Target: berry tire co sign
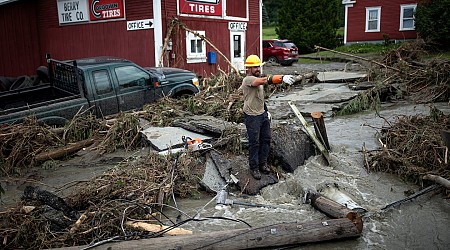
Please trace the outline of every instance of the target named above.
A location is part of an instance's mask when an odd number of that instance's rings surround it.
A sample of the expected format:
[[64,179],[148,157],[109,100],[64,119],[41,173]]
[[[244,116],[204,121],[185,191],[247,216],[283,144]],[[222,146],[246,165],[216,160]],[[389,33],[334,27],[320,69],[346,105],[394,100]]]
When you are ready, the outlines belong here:
[[105,21],[113,19],[122,19],[125,17],[124,0],[57,0],[58,14],[59,23],[62,24],[83,23],[86,22]]

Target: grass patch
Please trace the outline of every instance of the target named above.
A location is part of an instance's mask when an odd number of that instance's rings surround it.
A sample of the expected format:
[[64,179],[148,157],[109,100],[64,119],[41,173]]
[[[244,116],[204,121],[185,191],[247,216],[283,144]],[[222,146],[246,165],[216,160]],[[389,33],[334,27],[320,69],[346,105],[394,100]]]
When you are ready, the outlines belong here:
[[263,39],[278,39],[278,36],[275,31],[276,26],[268,26],[264,27],[263,25],[262,31],[262,35]]

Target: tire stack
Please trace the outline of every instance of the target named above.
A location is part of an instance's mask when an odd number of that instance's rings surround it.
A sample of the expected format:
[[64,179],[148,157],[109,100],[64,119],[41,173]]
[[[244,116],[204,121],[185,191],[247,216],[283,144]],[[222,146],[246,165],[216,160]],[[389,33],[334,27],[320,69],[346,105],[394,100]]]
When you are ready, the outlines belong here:
[[39,66],[36,71],[36,75],[32,76],[25,75],[17,77],[12,77],[0,76],[0,92],[2,92],[19,89],[38,85],[44,83],[48,83],[49,81],[48,72],[48,68],[45,66]]

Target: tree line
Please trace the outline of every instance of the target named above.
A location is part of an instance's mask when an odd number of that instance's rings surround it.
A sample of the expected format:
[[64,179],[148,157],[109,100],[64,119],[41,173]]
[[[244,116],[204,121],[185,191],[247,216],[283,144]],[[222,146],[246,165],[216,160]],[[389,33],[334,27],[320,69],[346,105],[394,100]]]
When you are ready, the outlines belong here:
[[[336,33],[337,29],[344,26],[345,18],[344,6],[341,0],[263,0],[263,25],[271,25],[276,27],[276,32],[279,38],[292,40],[298,47],[301,53],[309,53],[314,51],[314,45],[330,48],[334,48],[339,45],[339,40]],[[450,0],[418,0],[415,16],[415,23],[418,36],[440,48],[450,48],[450,10]]]

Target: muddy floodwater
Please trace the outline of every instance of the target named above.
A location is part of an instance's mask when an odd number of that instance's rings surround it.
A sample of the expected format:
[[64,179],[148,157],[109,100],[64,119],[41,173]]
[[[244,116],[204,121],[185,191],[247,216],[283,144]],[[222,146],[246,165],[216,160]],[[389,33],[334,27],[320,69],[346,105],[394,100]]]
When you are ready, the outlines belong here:
[[[214,200],[205,207],[212,197],[195,200],[177,200],[178,208],[189,215],[226,217],[243,220],[253,226],[268,225],[283,222],[324,220],[328,218],[308,204],[303,204],[303,189],[319,190],[328,184],[337,184],[339,189],[351,197],[354,201],[367,210],[363,218],[364,226],[361,238],[300,246],[295,249],[447,249],[450,244],[450,201],[439,194],[431,192],[399,206],[382,211],[381,208],[391,203],[406,197],[405,191],[419,191],[419,186],[403,182],[396,176],[384,173],[369,172],[365,169],[363,155],[361,151],[364,145],[368,151],[378,148],[377,127],[387,126],[386,120],[392,121],[395,116],[402,115],[430,114],[428,105],[409,105],[398,104],[384,106],[380,114],[384,119],[371,112],[343,117],[327,119],[326,126],[332,151],[332,163],[327,167],[320,156],[313,156],[293,173],[285,176],[286,178],[278,183],[264,188],[259,195],[248,197],[237,197],[230,193],[228,197],[233,200],[254,205],[269,205],[271,208],[237,205],[217,208]],[[243,223],[218,220],[190,222],[182,227],[198,232],[207,232],[213,230],[225,230],[247,227]],[[447,103],[435,105],[448,114],[450,108]]]
[[[180,199],[169,204],[179,210],[167,208],[163,211],[173,219],[177,218],[183,220],[192,217],[200,218],[211,217],[217,218],[200,221],[190,221],[181,227],[198,233],[222,230],[228,230],[248,227],[243,221],[254,227],[284,222],[304,222],[326,220],[326,216],[315,209],[309,204],[305,204],[303,198],[305,190],[319,191],[327,186],[337,187],[367,211],[363,218],[363,232],[360,238],[298,246],[293,249],[450,249],[450,199],[446,199],[441,193],[428,193],[401,205],[387,210],[380,210],[387,205],[406,197],[405,192],[418,192],[421,186],[404,182],[395,175],[374,172],[366,169],[362,152],[363,146],[368,151],[378,149],[380,145],[377,138],[380,128],[388,126],[387,122],[393,122],[398,115],[411,116],[419,114],[429,115],[429,105],[417,105],[402,103],[395,104],[383,104],[379,115],[372,111],[343,117],[334,117],[326,116],[325,123],[331,150],[331,163],[328,167],[320,155],[311,157],[293,173],[281,177],[278,183],[264,188],[257,196],[243,196],[238,193],[229,192],[228,199],[248,205],[217,206],[213,195],[203,195],[194,199]],[[0,212],[19,201],[25,185],[39,185],[61,196],[67,195],[73,183],[84,181],[120,163],[150,152],[145,148],[131,154],[120,152],[100,157],[87,155],[81,152],[79,157],[52,167],[35,169],[21,179],[1,178],[0,180],[7,193],[1,197]],[[287,112],[290,108],[280,107],[286,103],[277,103],[277,96],[272,96],[270,108],[275,117],[287,117],[276,112]],[[289,73],[296,70],[301,73],[310,69],[298,69],[294,67],[267,68],[269,72]],[[274,125],[278,122],[285,122],[302,126],[294,116],[286,119],[273,121]],[[446,114],[450,113],[450,107],[447,102],[434,105]],[[352,65],[343,63],[336,63],[323,66],[332,70]],[[232,218],[237,221],[223,220],[218,217]]]

